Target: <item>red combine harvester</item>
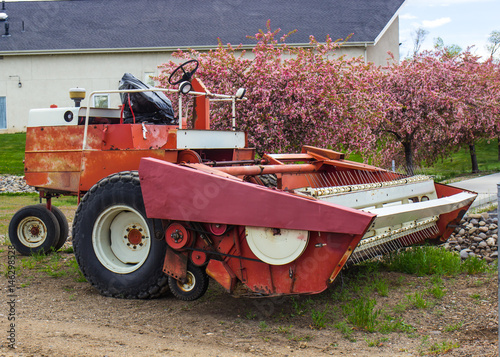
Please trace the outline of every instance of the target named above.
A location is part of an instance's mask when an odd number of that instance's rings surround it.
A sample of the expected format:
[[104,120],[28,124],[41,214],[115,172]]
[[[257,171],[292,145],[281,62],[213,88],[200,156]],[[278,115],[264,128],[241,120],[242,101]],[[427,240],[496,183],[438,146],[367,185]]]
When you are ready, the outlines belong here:
[[[246,133],[234,131],[235,102],[244,99],[243,89],[233,96],[212,94],[198,81],[191,78],[197,67],[197,61],[190,61],[176,68],[169,80],[173,84],[179,84],[179,93],[194,95],[193,129],[186,129],[181,108],[177,119],[173,117],[170,102],[162,93],[170,90],[142,86],[90,94],[89,101],[97,93],[121,93],[123,105],[121,109],[104,109],[85,107],[40,109],[31,111],[26,143],[25,176],[28,184],[35,187],[47,204],[25,207],[16,213],[9,227],[10,240],[20,253],[49,252],[62,246],[68,235],[68,224],[63,214],[51,203],[51,199],[60,195],[76,195],[81,198],[73,224],[73,246],[78,263],[87,280],[104,295],[128,298],[155,298],[169,289],[180,300],[194,300],[204,295],[210,276],[234,295],[265,296],[319,293],[327,288],[346,264],[352,264],[426,240],[445,241],[475,198],[477,194],[437,183],[424,176],[409,177],[372,166],[345,160],[343,153],[304,145],[300,154],[267,154],[256,161],[255,149],[247,147]],[[210,131],[209,104],[212,99],[231,101],[233,106],[233,131]],[[142,112],[139,107],[142,98],[159,105]],[[76,89],[72,95],[78,103],[85,96]]]

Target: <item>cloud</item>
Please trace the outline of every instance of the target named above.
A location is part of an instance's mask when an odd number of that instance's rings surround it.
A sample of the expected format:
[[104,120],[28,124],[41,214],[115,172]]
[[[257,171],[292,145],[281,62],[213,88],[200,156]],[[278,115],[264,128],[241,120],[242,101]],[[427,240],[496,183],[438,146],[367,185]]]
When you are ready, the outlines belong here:
[[439,27],[451,22],[451,18],[449,17],[445,17],[434,20],[426,20],[422,21],[422,27],[427,28],[434,28]]
[[409,0],[408,3],[410,3],[414,5],[435,6],[447,6],[459,4],[470,3],[480,3],[496,1],[497,0]]
[[399,15],[400,19],[406,19],[410,20],[413,19],[417,19],[417,16],[415,16],[409,13],[404,13],[406,14]]

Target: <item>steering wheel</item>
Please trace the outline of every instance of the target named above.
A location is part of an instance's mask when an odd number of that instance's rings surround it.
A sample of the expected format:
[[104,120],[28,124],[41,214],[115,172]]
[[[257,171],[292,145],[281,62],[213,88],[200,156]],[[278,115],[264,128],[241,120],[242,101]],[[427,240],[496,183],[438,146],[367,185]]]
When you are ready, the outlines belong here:
[[[188,61],[187,61],[177,67],[171,74],[168,79],[169,84],[174,85],[178,84],[185,81],[190,81],[192,76],[196,71],[198,69],[199,63],[197,60],[193,59]],[[182,78],[175,82],[172,82],[172,78],[175,77],[176,73],[182,69],[183,73]],[[195,68],[189,71],[187,71],[184,67],[191,63],[196,63],[196,64]]]

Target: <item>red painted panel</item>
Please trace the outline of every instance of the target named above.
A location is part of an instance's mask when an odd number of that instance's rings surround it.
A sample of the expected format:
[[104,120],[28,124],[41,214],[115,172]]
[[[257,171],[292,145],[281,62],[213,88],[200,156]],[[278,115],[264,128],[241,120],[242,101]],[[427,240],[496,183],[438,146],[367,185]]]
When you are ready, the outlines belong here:
[[[85,151],[83,159],[83,168],[81,177],[80,190],[86,191],[101,179],[109,175],[117,172],[138,169],[141,158],[146,157],[154,157],[162,160],[166,160],[176,162],[177,158],[177,151],[167,151],[159,149],[160,150],[122,150],[100,151]],[[165,186],[165,182],[160,186]]]
[[[356,236],[341,234],[311,232],[309,243],[302,255],[294,261],[285,265],[270,265],[266,263],[244,259],[232,258],[227,258],[227,264],[240,280],[253,292],[268,295],[295,294],[311,294],[323,292],[330,285],[330,277],[335,277],[345,263],[349,255],[348,251],[352,252],[362,236]],[[246,241],[244,230],[239,236],[241,256],[246,258],[257,259],[250,249]],[[230,253],[223,249],[222,253]],[[219,276],[213,276],[218,280]]]
[[166,219],[212,223],[281,228],[354,234],[362,234],[370,224],[375,215],[317,200],[311,200],[281,191],[231,179],[146,157],[141,162],[139,170],[142,190],[148,217]]

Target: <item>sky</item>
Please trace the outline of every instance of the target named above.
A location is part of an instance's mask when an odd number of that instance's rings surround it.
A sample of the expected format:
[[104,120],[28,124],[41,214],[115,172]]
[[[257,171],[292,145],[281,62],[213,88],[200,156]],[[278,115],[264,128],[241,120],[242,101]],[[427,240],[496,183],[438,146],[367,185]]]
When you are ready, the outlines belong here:
[[434,49],[434,38],[441,37],[446,45],[459,45],[463,50],[472,45],[471,52],[484,57],[489,57],[489,53],[486,47],[490,33],[494,30],[500,31],[500,0],[407,0],[400,11],[399,23],[400,29],[400,55],[402,59],[413,52],[415,30],[420,27],[429,32],[428,33],[421,49]]

